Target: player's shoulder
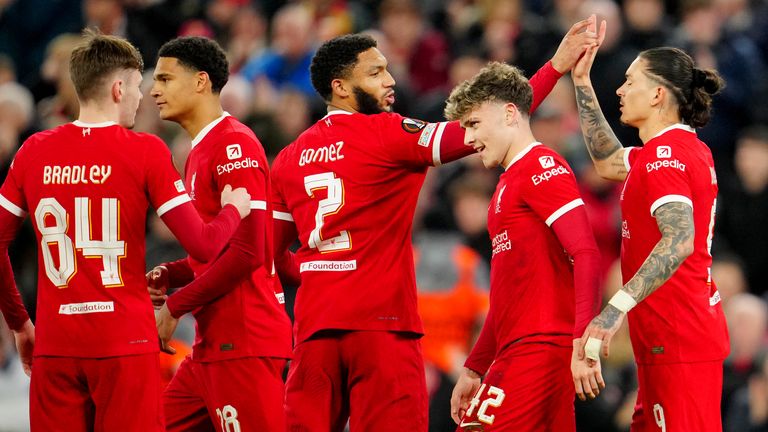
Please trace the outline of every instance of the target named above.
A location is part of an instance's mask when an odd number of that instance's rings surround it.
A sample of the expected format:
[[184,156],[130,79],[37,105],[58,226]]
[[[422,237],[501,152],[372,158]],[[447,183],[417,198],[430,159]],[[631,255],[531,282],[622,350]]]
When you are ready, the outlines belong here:
[[226,116],[209,134],[205,139],[209,138],[212,142],[211,148],[217,151],[223,148],[229,148],[231,157],[232,152],[237,153],[236,148],[244,149],[264,153],[263,146],[253,131],[247,126],[232,116]]
[[548,146],[542,143],[535,143],[521,160],[522,164],[527,167],[534,170],[551,169],[561,165],[570,171],[570,167],[564,157]]

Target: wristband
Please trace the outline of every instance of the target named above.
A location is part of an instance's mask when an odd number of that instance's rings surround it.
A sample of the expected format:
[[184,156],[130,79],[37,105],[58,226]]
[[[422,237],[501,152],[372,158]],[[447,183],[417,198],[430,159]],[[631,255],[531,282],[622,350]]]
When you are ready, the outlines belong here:
[[599,360],[599,354],[602,344],[602,340],[594,337],[589,337],[586,344],[584,349],[585,351],[586,358],[597,361]]
[[633,308],[638,304],[632,296],[622,289],[620,289],[610,300],[608,303],[616,308],[622,312],[626,314]]

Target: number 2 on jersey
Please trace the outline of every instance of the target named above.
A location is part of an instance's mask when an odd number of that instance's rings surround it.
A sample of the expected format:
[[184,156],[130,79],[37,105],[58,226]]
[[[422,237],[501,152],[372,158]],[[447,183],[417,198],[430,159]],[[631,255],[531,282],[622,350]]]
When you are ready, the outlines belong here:
[[323,239],[322,234],[322,229],[325,222],[325,217],[338,213],[344,205],[344,189],[342,180],[336,177],[335,173],[331,172],[317,174],[306,176],[304,180],[305,189],[310,198],[315,198],[315,191],[322,189],[327,189],[327,197],[319,201],[317,210],[315,216],[315,228],[311,231],[308,241],[308,246],[313,249],[317,249],[321,253],[333,252],[351,249],[351,236],[347,230],[340,231],[339,235],[327,239]]
[[[104,287],[114,287],[123,285],[120,273],[119,259],[125,256],[125,242],[118,239],[119,215],[119,200],[115,198],[102,198],[102,240],[91,239],[91,224],[90,199],[86,197],[76,197],[75,202],[75,241],[74,246],[71,238],[66,234],[69,223],[69,216],[63,206],[54,198],[45,198],[40,201],[35,211],[36,224],[41,234],[41,247],[46,275],[55,286],[65,289],[76,270],[75,249],[80,250],[85,258],[101,258],[104,267],[100,274]],[[56,245],[59,264],[56,265],[51,249],[52,245]]]

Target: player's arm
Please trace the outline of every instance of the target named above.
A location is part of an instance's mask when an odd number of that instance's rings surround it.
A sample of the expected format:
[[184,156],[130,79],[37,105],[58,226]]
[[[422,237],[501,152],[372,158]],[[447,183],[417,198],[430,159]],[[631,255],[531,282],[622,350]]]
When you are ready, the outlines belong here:
[[222,193],[222,209],[217,216],[209,224],[202,221],[199,214],[192,204],[188,201],[176,206],[165,212],[157,211],[161,218],[191,257],[201,262],[209,262],[219,254],[237,228],[241,218],[246,217],[250,211],[250,195],[242,188],[233,189],[228,185]]
[[451,417],[458,425],[468,408],[471,400],[479,389],[482,377],[486,374],[490,366],[493,362],[496,356],[497,346],[494,321],[493,316],[493,308],[491,308],[487,316],[479,337],[466,361],[452,392],[451,403]]
[[293,219],[290,213],[275,210],[273,213],[275,270],[279,277],[282,284],[287,285],[299,286],[301,281],[300,276],[299,266],[294,253],[289,250],[290,245],[294,243],[298,238],[298,233]]
[[[693,253],[695,232],[692,207],[690,202],[669,202],[658,207],[653,213],[662,236],[635,275],[616,293],[598,316],[594,318],[587,328],[581,340],[593,339],[597,341],[594,345],[599,348],[602,341],[603,354],[607,356],[609,352],[609,341],[618,328],[627,312],[654,292],[672,277],[685,259]],[[593,351],[591,357],[595,357],[597,353]]]
[[581,354],[583,350],[581,337],[590,320],[597,314],[600,302],[600,256],[584,205],[579,205],[565,213],[554,221],[551,226],[561,244],[573,261],[574,269],[573,273],[575,293],[575,312],[574,343],[571,367],[576,394],[582,400],[595,398],[605,386],[602,376],[599,362],[590,365],[583,358]]

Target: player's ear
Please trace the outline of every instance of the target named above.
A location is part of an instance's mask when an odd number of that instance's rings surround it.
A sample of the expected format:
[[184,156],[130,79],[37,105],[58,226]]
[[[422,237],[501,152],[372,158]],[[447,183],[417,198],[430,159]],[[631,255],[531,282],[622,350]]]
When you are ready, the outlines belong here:
[[119,103],[122,99],[123,95],[123,89],[124,81],[120,79],[115,79],[112,83],[110,90],[110,96],[115,103]]
[[212,86],[208,73],[204,71],[199,71],[196,75],[196,91],[201,92],[208,86]]
[[348,84],[341,79],[334,79],[331,83],[332,92],[337,95],[343,98],[349,97],[351,93]]
[[516,125],[518,120],[520,116],[520,111],[514,103],[509,102],[504,105],[505,113],[505,118],[507,125]]
[[654,93],[652,94],[650,103],[653,108],[663,103],[665,99],[669,96],[668,92],[666,88],[660,85],[659,85],[654,88]]

